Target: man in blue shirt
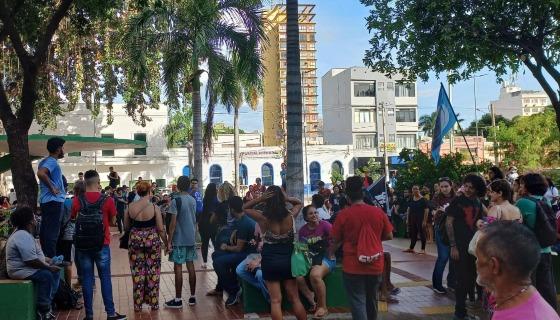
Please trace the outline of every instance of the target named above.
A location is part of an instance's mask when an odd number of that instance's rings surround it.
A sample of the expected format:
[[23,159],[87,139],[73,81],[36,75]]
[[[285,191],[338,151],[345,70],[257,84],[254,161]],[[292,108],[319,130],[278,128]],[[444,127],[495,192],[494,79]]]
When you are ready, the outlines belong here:
[[38,168],[37,175],[40,181],[40,199],[41,217],[40,240],[41,246],[45,256],[51,258],[56,255],[56,246],[60,231],[60,224],[63,206],[65,200],[66,192],[63,181],[62,172],[57,160],[64,157],[64,148],[65,140],[59,137],[51,137],[47,143],[47,148],[49,156],[40,161]]
[[199,191],[198,185],[199,181],[195,178],[194,177],[191,181],[189,193],[196,201],[196,212],[197,216],[201,214],[203,210],[203,199],[202,195]]

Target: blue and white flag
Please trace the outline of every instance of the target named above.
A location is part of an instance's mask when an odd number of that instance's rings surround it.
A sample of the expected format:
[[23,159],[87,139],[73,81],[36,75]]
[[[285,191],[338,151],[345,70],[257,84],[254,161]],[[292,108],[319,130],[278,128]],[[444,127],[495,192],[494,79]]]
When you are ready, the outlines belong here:
[[443,142],[444,137],[453,127],[457,121],[456,115],[452,107],[447,94],[442,83],[441,85],[437,105],[437,116],[436,121],[434,126],[432,142],[432,157],[436,165],[440,162],[440,148]]

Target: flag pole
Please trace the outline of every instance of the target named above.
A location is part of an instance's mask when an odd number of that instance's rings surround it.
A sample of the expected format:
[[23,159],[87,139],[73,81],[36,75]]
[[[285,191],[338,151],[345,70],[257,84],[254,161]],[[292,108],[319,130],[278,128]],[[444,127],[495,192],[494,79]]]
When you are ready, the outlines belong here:
[[456,124],[457,124],[462,136],[464,140],[470,155],[474,165],[476,166],[477,164],[473,155],[470,147],[468,143],[461,125],[460,124],[458,120],[457,115],[454,110],[451,104],[451,107],[453,111],[453,113],[456,119]]

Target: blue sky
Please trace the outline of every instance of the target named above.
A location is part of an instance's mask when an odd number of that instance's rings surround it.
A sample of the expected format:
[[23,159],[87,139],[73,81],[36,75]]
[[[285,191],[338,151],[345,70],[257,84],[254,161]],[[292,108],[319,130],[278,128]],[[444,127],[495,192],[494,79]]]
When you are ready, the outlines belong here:
[[[370,36],[366,28],[365,19],[369,14],[369,10],[357,0],[344,0],[344,5],[341,5],[341,0],[307,1],[316,5],[316,13],[318,81],[320,85],[320,78],[331,68],[340,67],[363,66],[363,59],[365,51],[369,46]],[[453,89],[453,106],[460,117],[465,119],[465,127],[474,119],[474,105],[473,80],[457,83]],[[445,74],[439,80],[434,73],[426,83],[418,81],[418,93],[419,115],[435,112],[440,81],[445,83]],[[494,73],[481,71],[480,75],[485,74],[487,75],[476,79],[478,109],[486,113],[488,109],[489,102],[498,98],[500,86],[496,81]],[[255,112],[244,106],[241,110],[240,119],[240,127],[245,130],[262,130],[262,107]],[[517,74],[517,84],[524,89],[532,89],[541,90],[540,86],[528,71]],[[233,123],[233,116],[227,114],[224,110],[216,110],[215,122]],[[319,86],[319,107],[321,106],[321,90]]]

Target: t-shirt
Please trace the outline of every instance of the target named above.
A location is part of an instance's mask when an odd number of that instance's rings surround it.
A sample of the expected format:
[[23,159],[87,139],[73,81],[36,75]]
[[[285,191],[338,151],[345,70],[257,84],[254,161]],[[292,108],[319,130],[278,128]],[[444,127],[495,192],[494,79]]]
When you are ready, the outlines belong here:
[[[116,202],[116,207],[117,211],[119,214],[123,214],[125,212],[126,208],[126,201],[125,197],[121,195],[122,196],[115,195],[114,198],[115,204]],[[118,201],[121,200],[123,201]]]
[[60,202],[64,202],[66,193],[64,186],[62,175],[62,171],[56,159],[50,156],[43,159],[39,164],[38,169],[46,168],[52,185],[60,191],[56,195],[52,193],[47,184],[40,180],[40,203],[46,203],[51,201]]
[[549,187],[547,190],[547,191],[544,196],[550,203],[554,204],[557,202],[553,199],[558,198],[559,194],[558,189],[555,187]]
[[190,194],[195,200],[196,202],[196,214],[198,214],[202,213],[203,209],[203,199],[202,195],[199,191],[195,190],[196,191],[191,191]]
[[482,217],[482,204],[477,198],[471,199],[461,195],[461,196],[454,198],[446,209],[446,216],[454,218],[453,223],[453,227],[456,243],[457,246],[466,250],[476,231],[476,221]]
[[321,220],[317,226],[312,230],[307,223],[301,227],[298,233],[299,235],[299,241],[302,242],[307,243],[312,260],[312,265],[321,265],[326,252],[330,245],[332,237],[331,236],[332,226],[328,221]]
[[428,207],[428,203],[426,199],[422,197],[418,200],[414,200],[412,197],[408,203],[409,215],[409,220],[418,221],[422,221],[424,217],[424,212]]
[[375,245],[375,250],[379,252],[383,252],[383,248],[381,240],[383,234],[388,234],[392,232],[393,228],[386,214],[379,208],[364,204],[355,204],[340,211],[334,224],[332,232],[333,238],[343,243],[343,271],[350,274],[361,274],[378,275],[382,274],[384,265],[383,255],[377,260],[370,264],[364,264],[359,262],[357,256],[357,243],[361,228],[364,223],[368,223],[379,240]]
[[236,230],[236,240],[242,240],[247,242],[242,252],[251,253],[257,252],[254,246],[249,245],[249,242],[255,238],[255,228],[256,222],[247,215],[244,215],[240,218],[233,221],[232,227],[235,232]]
[[196,205],[196,202],[194,198],[188,194],[181,193],[178,197],[180,197],[181,204],[180,213],[177,209],[176,199],[173,199],[169,208],[168,213],[169,214],[177,215],[175,231],[174,231],[172,243],[173,246],[195,246]]
[[[523,224],[527,225],[533,231],[535,226],[536,220],[536,202],[526,198],[522,198],[517,201],[515,205],[520,209],[523,219]],[[551,247],[547,247],[545,248],[541,248],[541,253],[551,253]],[[532,198],[536,200],[542,200],[544,197],[533,195]],[[549,201],[545,199],[545,201]]]
[[327,220],[331,217],[327,210],[323,207],[319,207],[321,208],[317,208],[316,210],[320,219],[323,220]]
[[340,209],[340,200],[342,196],[339,192],[339,194],[334,194],[334,193],[330,195],[329,200],[330,203],[332,207],[332,212],[335,213],[339,211]]
[[[104,245],[109,245],[111,237],[110,234],[110,218],[115,217],[117,212],[116,211],[116,207],[113,198],[107,197],[102,208],[103,216],[104,234]],[[93,204],[98,201],[102,194],[98,192],[85,192],[86,203]],[[75,219],[78,215],[81,208],[80,202],[78,197],[74,197],[72,205],[72,218]]]
[[537,290],[535,290],[531,297],[524,303],[515,307],[503,310],[496,310],[493,315],[492,320],[521,320],[519,319],[528,320],[560,320],[560,318],[550,305],[544,300]]
[[9,238],[6,245],[6,260],[8,276],[11,278],[20,280],[25,279],[34,274],[39,270],[26,265],[24,261],[29,261],[37,259],[45,262],[45,257],[37,240],[26,230],[19,230],[12,234]]
[[398,213],[401,214],[405,214],[408,208],[410,199],[409,198],[405,198],[399,197],[397,201],[398,206],[399,204]]

